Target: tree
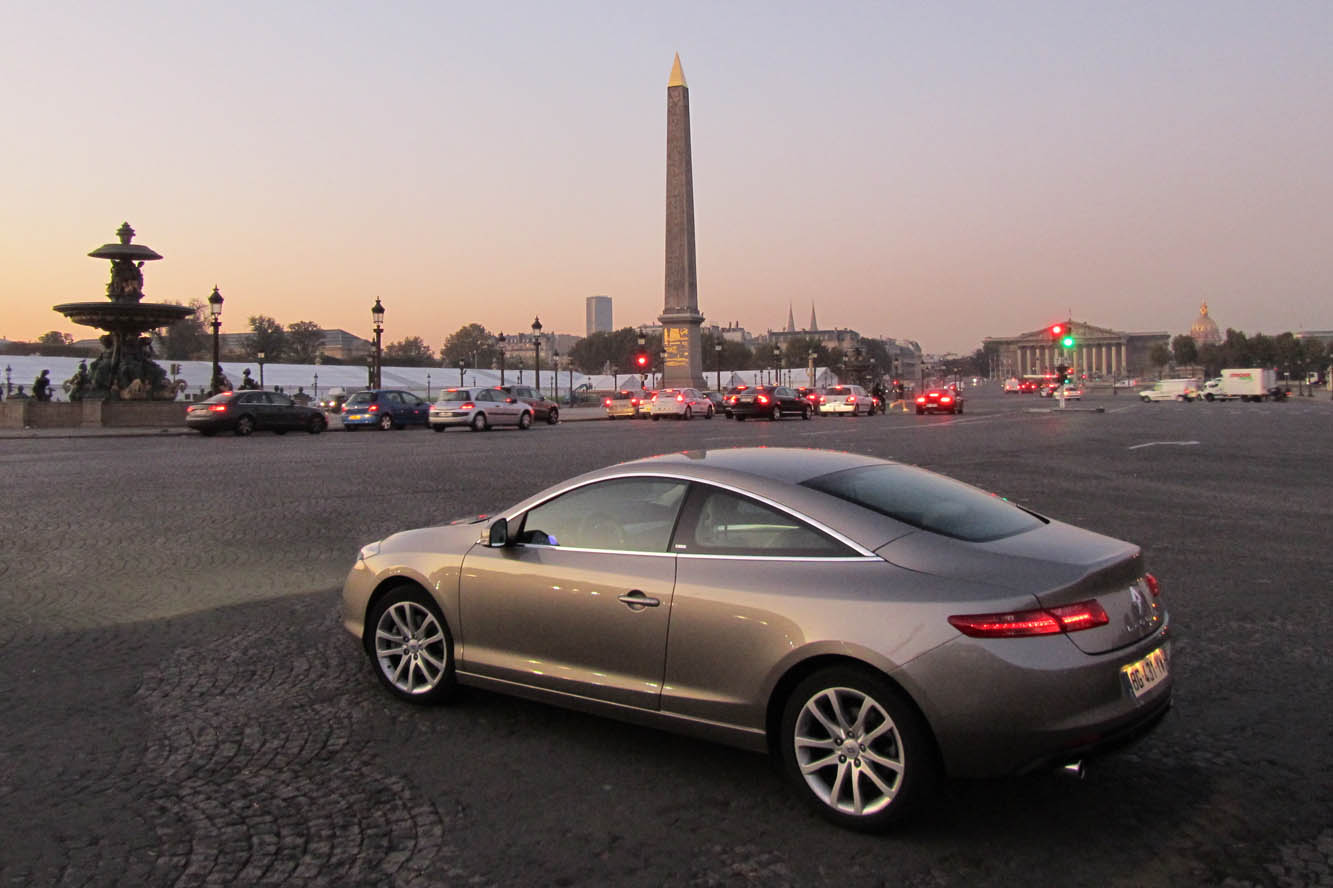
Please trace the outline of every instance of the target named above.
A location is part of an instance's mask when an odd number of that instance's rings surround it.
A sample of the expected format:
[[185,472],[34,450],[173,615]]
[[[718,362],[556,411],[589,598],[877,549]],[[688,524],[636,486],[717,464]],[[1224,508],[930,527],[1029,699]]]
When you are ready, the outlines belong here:
[[38,338],[37,343],[41,345],[60,346],[69,346],[74,344],[74,337],[70,334],[53,330],[43,334]]
[[284,328],[270,317],[259,315],[248,318],[252,334],[245,342],[244,351],[248,358],[257,360],[259,352],[263,352],[265,362],[277,362],[283,359],[286,346],[286,334]]
[[441,365],[456,367],[460,359],[464,360],[468,367],[497,368],[499,363],[499,348],[495,338],[482,324],[472,323],[461,328],[447,338],[441,349]]
[[1157,343],[1151,347],[1148,358],[1152,364],[1160,369],[1166,367],[1171,361],[1171,353],[1167,343]]
[[290,362],[300,364],[313,364],[320,357],[324,341],[323,329],[317,323],[309,321],[297,321],[288,325],[286,332],[286,357]]
[[207,306],[202,300],[194,299],[188,305],[195,313],[168,326],[157,334],[157,344],[164,358],[177,361],[203,359],[211,356],[211,335],[207,328],[205,320]]
[[387,346],[384,350],[384,363],[397,366],[438,366],[432,349],[419,337],[412,336]]
[[1174,337],[1171,342],[1171,350],[1174,360],[1177,364],[1194,365],[1198,359],[1198,351],[1196,341],[1190,336],[1183,333]]

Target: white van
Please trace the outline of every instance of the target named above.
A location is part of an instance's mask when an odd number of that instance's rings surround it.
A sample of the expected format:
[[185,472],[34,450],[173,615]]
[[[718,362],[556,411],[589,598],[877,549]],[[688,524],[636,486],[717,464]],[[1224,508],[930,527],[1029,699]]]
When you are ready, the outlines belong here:
[[1183,401],[1192,401],[1197,397],[1202,384],[1202,378],[1195,377],[1160,380],[1150,389],[1141,390],[1137,395],[1146,403],[1168,400]]

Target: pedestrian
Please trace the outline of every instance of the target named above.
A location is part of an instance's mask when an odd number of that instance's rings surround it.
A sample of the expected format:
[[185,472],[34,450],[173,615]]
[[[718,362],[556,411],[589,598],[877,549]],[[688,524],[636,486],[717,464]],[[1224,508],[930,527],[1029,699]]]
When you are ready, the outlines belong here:
[[893,384],[893,394],[894,400],[888,409],[895,409],[901,407],[902,412],[910,412],[905,399],[905,387],[901,380],[895,380]]

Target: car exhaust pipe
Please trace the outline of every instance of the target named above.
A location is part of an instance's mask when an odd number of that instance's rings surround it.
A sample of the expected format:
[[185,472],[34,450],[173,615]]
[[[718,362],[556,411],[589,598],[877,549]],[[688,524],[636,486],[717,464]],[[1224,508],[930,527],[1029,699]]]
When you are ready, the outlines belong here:
[[1066,776],[1079,781],[1083,780],[1085,776],[1085,768],[1083,760],[1075,760],[1060,767],[1059,772]]

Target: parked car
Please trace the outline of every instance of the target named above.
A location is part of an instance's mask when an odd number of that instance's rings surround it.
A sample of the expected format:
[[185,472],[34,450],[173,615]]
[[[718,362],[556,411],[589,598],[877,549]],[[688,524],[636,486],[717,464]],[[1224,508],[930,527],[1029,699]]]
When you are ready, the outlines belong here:
[[429,402],[408,391],[385,389],[368,389],[353,393],[342,406],[343,428],[349,432],[364,427],[385,430],[400,429],[410,425],[427,426],[430,407]]
[[468,427],[475,431],[484,431],[494,426],[512,425],[525,430],[531,427],[534,420],[534,408],[498,387],[473,387],[469,388],[448,388],[441,392],[439,398],[429,409],[429,427],[436,433],[442,432],[451,427]]
[[502,390],[533,407],[534,417],[537,421],[543,421],[553,425],[559,423],[559,405],[554,401],[547,398],[539,391],[528,385],[515,385],[500,386]]
[[786,416],[797,416],[808,421],[815,413],[809,402],[799,396],[794,389],[784,386],[758,385],[746,387],[735,395],[730,405],[732,418],[742,422],[749,417],[766,418],[776,421]]
[[627,418],[637,418],[646,414],[645,407],[647,400],[651,398],[651,392],[644,390],[632,390],[624,389],[613,393],[603,399],[603,406],[608,419]]
[[[413,704],[445,701],[465,684],[712,739],[774,756],[797,794],[832,822],[859,830],[881,829],[942,797],[935,789],[941,776],[992,777],[1065,766],[1140,737],[1157,725],[1172,703],[1173,677],[1168,609],[1139,547],[1036,514],[1002,498],[923,469],[848,452],[784,448],[739,448],[673,453],[610,466],[559,483],[489,515],[398,533],[361,548],[343,586],[340,617],[388,694]],[[484,717],[465,701],[432,722]],[[502,735],[487,740],[520,751],[520,740]]]
[[855,417],[863,414],[870,415],[874,409],[871,395],[858,385],[838,385],[827,388],[822,392],[819,407],[820,414],[843,414]]
[[714,407],[712,401],[702,394],[699,390],[691,388],[664,388],[653,394],[648,403],[648,413],[655,422],[664,416],[669,416],[682,420],[690,420],[693,416],[698,415],[711,420],[714,414]]
[[186,426],[210,437],[220,431],[234,431],[237,436],[246,436],[255,431],[272,431],[280,435],[295,429],[317,434],[327,429],[327,421],[322,411],[316,408],[296,404],[285,394],[260,390],[222,392],[189,406],[186,415]]
[[945,412],[952,414],[960,414],[964,412],[964,397],[955,391],[946,388],[944,389],[931,389],[915,398],[915,410],[918,415]]

